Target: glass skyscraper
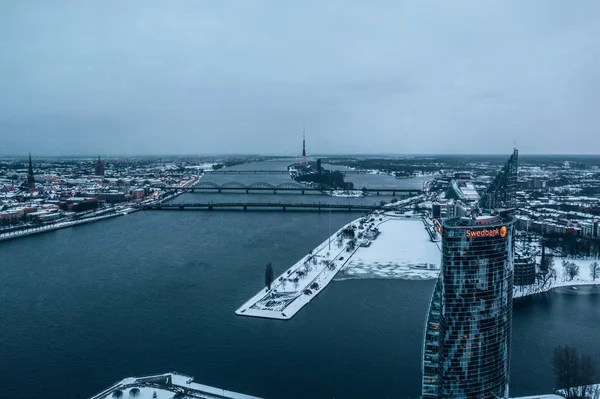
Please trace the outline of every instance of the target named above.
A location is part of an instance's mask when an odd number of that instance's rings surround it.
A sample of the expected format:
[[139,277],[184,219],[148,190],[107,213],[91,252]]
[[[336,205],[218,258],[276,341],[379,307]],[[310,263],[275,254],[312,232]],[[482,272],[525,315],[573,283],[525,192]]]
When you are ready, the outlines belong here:
[[422,399],[444,398],[467,399],[508,398],[512,310],[513,276],[513,216],[496,216],[446,219],[442,224],[442,270],[434,291],[427,319],[423,350],[422,381]]

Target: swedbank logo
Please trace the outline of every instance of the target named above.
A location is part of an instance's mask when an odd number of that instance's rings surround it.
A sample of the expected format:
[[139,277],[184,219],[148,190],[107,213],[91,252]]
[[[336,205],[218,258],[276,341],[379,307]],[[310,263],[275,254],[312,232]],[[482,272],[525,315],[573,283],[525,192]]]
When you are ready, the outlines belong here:
[[500,237],[503,238],[506,236],[507,232],[507,228],[504,226],[503,225],[500,229]]
[[507,228],[503,225],[502,227],[493,229],[471,230],[466,230],[466,237],[470,238],[475,237],[479,238],[480,237],[494,237],[499,236],[503,239],[507,233]]

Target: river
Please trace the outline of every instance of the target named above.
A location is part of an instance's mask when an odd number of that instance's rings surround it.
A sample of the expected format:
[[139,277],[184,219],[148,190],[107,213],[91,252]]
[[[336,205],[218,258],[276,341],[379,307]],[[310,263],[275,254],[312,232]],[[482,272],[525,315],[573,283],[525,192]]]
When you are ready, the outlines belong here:
[[[234,310],[262,287],[265,263],[272,262],[276,276],[327,237],[330,218],[334,230],[357,216],[342,212],[215,212],[145,211],[101,222],[0,243],[0,390],[2,397],[27,398],[84,398],[125,377],[169,371],[191,374],[202,383],[272,399],[415,398],[420,394],[420,356],[425,315],[434,281],[356,280],[334,282],[290,321],[278,321],[234,316]],[[600,296],[586,289],[562,290],[516,301],[513,326],[511,394],[520,395],[549,392],[554,384],[549,360],[554,345],[570,344],[600,360]]]

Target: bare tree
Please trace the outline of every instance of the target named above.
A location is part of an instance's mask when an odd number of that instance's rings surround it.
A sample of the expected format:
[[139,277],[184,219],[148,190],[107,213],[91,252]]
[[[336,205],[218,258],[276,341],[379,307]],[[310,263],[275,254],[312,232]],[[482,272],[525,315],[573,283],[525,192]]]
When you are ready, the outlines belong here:
[[596,278],[600,277],[600,264],[596,261],[594,261],[590,266],[590,276],[595,282]]
[[585,398],[592,397],[595,379],[597,368],[596,364],[593,360],[590,355],[583,355],[580,360],[578,381],[577,385],[581,387],[580,397]]
[[567,273],[569,277],[569,281],[572,281],[574,277],[578,276],[579,274],[579,266],[576,264],[570,261],[567,269]]
[[579,357],[576,349],[568,346],[559,346],[554,349],[553,356],[553,366],[558,388],[564,389],[565,393],[567,399],[575,399],[577,395],[576,388],[579,378]]
[[562,277],[563,281],[566,281],[566,279],[569,274],[568,269],[569,271],[569,266],[570,262],[565,259],[563,259],[561,263],[563,270],[563,275]]
[[591,399],[600,399],[600,385],[594,385],[591,390],[590,393],[590,395]]
[[566,398],[571,399],[590,398],[599,399],[600,394],[600,390],[598,386],[594,386],[594,381],[597,371],[597,365],[589,355],[584,355],[580,358],[576,349],[568,346],[559,346],[554,349],[553,358],[553,366],[558,388],[563,389]]
[[273,271],[272,266],[270,261],[266,266],[265,273],[265,284],[269,290],[271,289],[271,285],[273,281],[274,276],[273,275]]
[[546,255],[542,257],[542,259],[539,268],[542,281],[543,281],[542,286],[545,286],[550,279],[551,278],[557,276],[554,267],[554,257]]

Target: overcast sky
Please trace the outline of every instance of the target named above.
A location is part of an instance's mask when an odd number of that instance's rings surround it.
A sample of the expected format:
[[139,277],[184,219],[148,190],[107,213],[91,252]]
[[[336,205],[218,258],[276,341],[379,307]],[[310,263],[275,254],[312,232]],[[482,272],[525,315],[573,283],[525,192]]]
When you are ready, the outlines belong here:
[[263,153],[300,153],[303,123],[307,129],[307,153],[510,153],[515,138],[522,153],[600,153],[600,0],[430,1],[273,0],[207,1],[47,1],[4,0],[0,2],[0,155],[32,153],[41,155]]

